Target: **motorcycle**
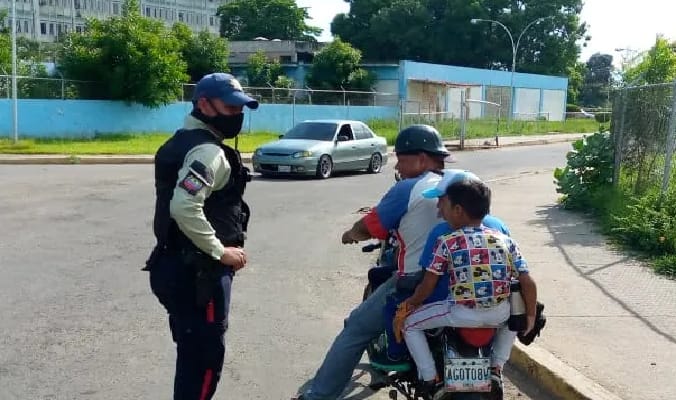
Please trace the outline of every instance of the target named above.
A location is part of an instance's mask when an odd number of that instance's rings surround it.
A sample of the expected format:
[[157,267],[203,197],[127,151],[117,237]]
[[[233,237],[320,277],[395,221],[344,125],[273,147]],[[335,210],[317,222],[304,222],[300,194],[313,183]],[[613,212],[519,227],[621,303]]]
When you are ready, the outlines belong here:
[[[445,327],[425,331],[438,371],[443,371],[443,384],[433,393],[429,393],[423,389],[423,382],[419,379],[416,367],[412,359],[395,365],[382,364],[377,361],[387,357],[387,337],[385,331],[368,345],[367,350],[371,367],[378,377],[377,382],[370,385],[371,389],[375,391],[390,387],[389,399],[397,400],[399,393],[408,400],[502,400],[502,388],[492,383],[490,367],[491,345],[497,328],[460,328]],[[368,282],[363,293],[363,302],[396,271],[397,241],[391,234],[387,239],[364,246],[361,251],[367,253],[380,250],[378,256],[368,273]]]
[[[444,327],[425,331],[426,336],[435,361],[437,371],[443,371],[443,384],[433,393],[427,392],[418,376],[417,368],[411,358],[401,364],[391,365],[382,364],[377,361],[386,358],[388,338],[384,330],[379,337],[371,341],[367,348],[370,365],[380,379],[370,385],[371,389],[376,391],[390,386],[389,399],[397,400],[399,393],[407,400],[503,400],[503,388],[492,379],[490,369],[493,340],[499,327],[465,328]],[[369,253],[379,249],[378,256],[368,272],[368,281],[363,292],[362,301],[366,301],[371,294],[397,271],[398,244],[394,233],[390,232],[386,239],[362,247],[362,252]],[[536,328],[529,338],[518,337],[523,344],[529,345],[545,325],[546,319],[543,313],[544,305],[538,301]],[[511,293],[519,292],[518,282],[512,281]],[[403,178],[395,168],[395,180],[399,181]],[[370,207],[364,207],[359,212],[366,213],[370,212]],[[446,161],[450,163],[457,162],[450,156]]]

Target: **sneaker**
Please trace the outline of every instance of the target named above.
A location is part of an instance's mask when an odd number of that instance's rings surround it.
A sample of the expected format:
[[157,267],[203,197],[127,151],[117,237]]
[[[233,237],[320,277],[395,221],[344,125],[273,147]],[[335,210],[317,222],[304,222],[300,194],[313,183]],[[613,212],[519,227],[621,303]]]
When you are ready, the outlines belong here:
[[436,397],[435,394],[439,392],[439,391],[443,386],[443,381],[437,376],[434,381],[430,381],[424,382],[421,386],[421,392],[420,394],[423,399],[430,400],[434,399]]
[[497,367],[491,367],[491,394],[490,396],[491,400],[503,400],[503,381],[502,372],[501,368]]

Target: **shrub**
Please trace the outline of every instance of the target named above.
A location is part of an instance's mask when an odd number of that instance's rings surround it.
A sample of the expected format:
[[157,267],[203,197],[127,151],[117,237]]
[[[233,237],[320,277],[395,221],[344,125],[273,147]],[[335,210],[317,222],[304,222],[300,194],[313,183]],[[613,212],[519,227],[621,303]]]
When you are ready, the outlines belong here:
[[574,104],[567,104],[566,107],[566,112],[580,112],[581,110],[582,109],[578,106]]
[[594,114],[595,118],[596,121],[600,124],[609,123],[611,120],[612,114],[609,112],[598,112]]
[[610,188],[612,181],[614,159],[612,141],[608,133],[596,133],[573,142],[573,150],[567,154],[567,164],[565,168],[556,168],[554,175],[558,185],[557,192],[563,194],[562,203],[565,208],[574,209],[586,209],[593,205],[592,199],[600,188]]

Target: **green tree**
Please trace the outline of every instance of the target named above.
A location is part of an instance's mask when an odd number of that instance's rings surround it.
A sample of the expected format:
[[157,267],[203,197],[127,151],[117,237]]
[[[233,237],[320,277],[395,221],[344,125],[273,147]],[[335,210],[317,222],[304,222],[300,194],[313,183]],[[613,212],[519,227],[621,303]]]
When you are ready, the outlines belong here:
[[275,85],[279,77],[284,75],[281,65],[277,60],[269,60],[265,53],[261,50],[258,50],[257,52],[249,57],[246,70],[248,85],[252,87],[268,87],[268,85]]
[[375,80],[373,76],[369,72],[359,68],[361,57],[361,52],[339,38],[335,38],[335,40],[315,55],[311,68],[307,76],[307,83],[312,89],[335,90],[348,89],[361,90],[370,90]]
[[390,61],[404,59],[472,67],[510,70],[512,62],[512,47],[505,30],[496,24],[485,23],[471,24],[471,18],[497,20],[509,28],[516,42],[520,33],[530,22],[542,17],[553,17],[529,27],[522,37],[517,55],[517,69],[521,72],[564,75],[575,63],[580,51],[578,42],[586,42],[586,25],[578,18],[582,8],[582,0],[522,0],[518,1],[492,0],[350,0],[350,13],[337,15],[331,25],[331,31],[363,52],[364,58],[370,61]]
[[[306,78],[306,84],[311,88],[317,90],[344,91],[371,91],[376,77],[371,73],[359,67],[361,59],[361,52],[336,36],[335,40],[315,55],[312,65]],[[332,104],[350,101],[351,104],[363,104],[368,102],[370,98],[368,94],[361,93],[357,94],[353,93],[348,94],[344,93],[318,92],[312,92],[312,101]]]
[[0,73],[4,71],[9,74],[11,67],[11,47],[10,28],[6,25],[7,15],[7,10],[0,10]]
[[647,53],[643,60],[635,66],[628,69],[624,72],[623,80],[629,84],[654,84],[668,82],[672,81],[676,79],[676,53],[669,42],[662,37],[658,37],[655,44]]
[[171,32],[165,28],[163,22],[141,17],[137,0],[126,0],[123,6],[123,16],[102,20],[91,19],[87,21],[85,33],[69,33],[60,55],[60,67],[67,78],[99,82],[109,98],[139,103],[151,107],[156,107],[176,101],[182,94],[182,84],[189,78],[186,74],[186,64],[181,58],[181,45]]
[[310,18],[306,8],[297,7],[295,0],[234,0],[219,7],[217,14],[221,19],[221,35],[231,40],[251,40],[257,37],[265,37],[269,39],[316,41],[315,36],[321,34],[322,29],[308,25],[305,21]]
[[[17,75],[38,78],[50,78],[44,65],[40,64],[41,59],[38,56],[39,52],[34,51],[39,48],[39,44],[35,41],[22,37],[17,37]],[[60,98],[62,95],[62,83],[58,80],[21,78],[17,80],[17,94],[18,98]],[[12,74],[11,43],[11,26],[8,22],[7,17],[7,12],[4,10],[0,10],[0,74]],[[4,97],[10,94],[11,90],[11,80],[7,78],[0,78],[0,97]]]
[[589,58],[586,64],[584,80],[580,96],[580,101],[584,106],[593,107],[598,107],[608,105],[609,99],[609,93],[612,85],[613,61],[612,55],[596,53]]
[[578,104],[580,100],[580,94],[584,83],[584,79],[586,72],[586,63],[578,62],[569,67],[567,72],[568,80],[567,103],[572,104]]
[[208,73],[217,72],[229,72],[227,61],[229,53],[228,43],[226,39],[211,34],[207,31],[201,31],[195,35],[185,23],[179,22],[172,25],[172,33],[179,43],[182,59],[187,63],[187,72],[190,77],[190,82],[196,82]]

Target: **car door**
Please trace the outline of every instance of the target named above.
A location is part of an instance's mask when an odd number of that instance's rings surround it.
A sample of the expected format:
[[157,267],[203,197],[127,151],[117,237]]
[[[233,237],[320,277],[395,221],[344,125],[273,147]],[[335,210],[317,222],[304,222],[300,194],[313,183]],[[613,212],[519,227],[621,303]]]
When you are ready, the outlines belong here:
[[361,169],[368,168],[371,156],[376,150],[376,144],[370,131],[363,123],[356,122],[352,124],[352,126],[354,132],[357,149],[357,156],[355,168]]
[[354,169],[357,162],[357,146],[351,126],[349,123],[343,123],[339,129],[336,139],[340,136],[348,137],[346,141],[336,141],[334,149],[333,156],[334,170],[345,170]]

